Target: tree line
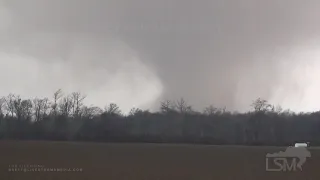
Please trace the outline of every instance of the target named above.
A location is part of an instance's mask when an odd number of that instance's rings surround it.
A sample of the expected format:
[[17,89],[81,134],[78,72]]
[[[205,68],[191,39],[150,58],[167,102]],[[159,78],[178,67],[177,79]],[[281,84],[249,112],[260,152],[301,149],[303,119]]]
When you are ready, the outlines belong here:
[[112,103],[108,105],[103,109],[95,106],[87,106],[83,104],[86,96],[78,92],[65,95],[59,90],[53,94],[52,99],[46,98],[23,99],[18,95],[13,94],[0,98],[0,139],[35,140],[91,141],[100,142],[137,142],[160,143],[189,143],[239,145],[278,145],[284,146],[291,145],[295,142],[304,142],[308,141],[313,145],[320,145],[320,112],[304,113],[295,113],[270,104],[265,100],[258,98],[251,103],[252,111],[244,113],[231,112],[224,108],[218,108],[211,106],[205,108],[202,112],[196,111],[182,98],[176,101],[164,101],[160,103],[160,108],[158,112],[153,112],[136,108],[131,109],[130,113],[124,115],[116,104]]

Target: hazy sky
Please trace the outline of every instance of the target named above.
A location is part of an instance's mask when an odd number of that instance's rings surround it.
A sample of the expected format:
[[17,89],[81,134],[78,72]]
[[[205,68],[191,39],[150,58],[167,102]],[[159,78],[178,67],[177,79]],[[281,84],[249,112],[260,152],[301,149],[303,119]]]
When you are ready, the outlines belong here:
[[88,95],[87,103],[102,106],[111,102],[117,103],[125,112],[132,107],[157,108],[161,99],[176,99],[183,97],[196,108],[202,108],[207,105],[224,106],[231,110],[247,110],[252,100],[260,97],[296,111],[305,111],[318,110],[320,106],[320,62],[320,34],[319,11],[320,1],[281,0],[152,0],[0,0],[0,72],[1,82],[0,95],[6,95],[11,92],[20,94],[27,97],[40,96],[50,96],[56,89],[61,88],[66,92],[81,91]]

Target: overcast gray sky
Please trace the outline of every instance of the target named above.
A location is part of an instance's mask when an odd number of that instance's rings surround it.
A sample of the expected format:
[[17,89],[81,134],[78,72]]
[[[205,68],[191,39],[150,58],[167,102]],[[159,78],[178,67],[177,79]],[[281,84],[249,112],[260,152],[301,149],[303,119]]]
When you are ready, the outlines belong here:
[[207,105],[224,106],[231,110],[247,110],[252,100],[260,97],[292,109],[305,111],[316,110],[320,107],[320,81],[316,78],[320,76],[320,44],[319,1],[280,0],[163,0],[0,0],[0,55],[1,95],[6,95],[11,92],[20,94],[27,97],[34,96],[50,96],[56,89],[61,88],[66,92],[81,91],[88,95],[87,103],[102,106],[111,102],[118,103],[125,112],[132,107],[151,108],[158,107],[161,99],[176,99],[183,97],[196,108],[202,108]]

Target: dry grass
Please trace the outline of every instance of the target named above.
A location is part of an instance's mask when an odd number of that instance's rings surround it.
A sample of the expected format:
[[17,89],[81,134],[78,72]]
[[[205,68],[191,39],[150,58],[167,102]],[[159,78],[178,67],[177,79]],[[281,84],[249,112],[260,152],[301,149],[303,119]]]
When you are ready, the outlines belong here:
[[[0,163],[0,180],[44,180],[48,179],[89,180],[195,180],[265,180],[277,179],[282,180],[288,179],[292,180],[299,179],[317,180],[320,176],[320,150],[315,149],[311,149],[311,153],[312,157],[308,159],[301,172],[265,172],[265,157],[266,153],[275,152],[286,149],[275,147],[256,147],[222,146],[182,145],[152,144],[116,144],[82,143],[58,142],[0,141],[0,150],[1,154]],[[15,164],[42,165],[46,167],[59,168],[82,168],[84,172],[9,172],[8,167]]]

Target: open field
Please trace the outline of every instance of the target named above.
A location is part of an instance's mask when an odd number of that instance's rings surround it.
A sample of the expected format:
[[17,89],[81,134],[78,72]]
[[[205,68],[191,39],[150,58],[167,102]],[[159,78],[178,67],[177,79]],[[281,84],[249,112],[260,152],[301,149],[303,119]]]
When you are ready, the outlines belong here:
[[[19,141],[0,141],[0,179],[11,180],[51,180],[55,179],[96,180],[159,180],[234,180],[266,180],[277,179],[282,180],[289,179],[318,180],[320,177],[320,149],[316,148],[310,148],[311,156],[303,166],[303,171],[289,172],[266,172],[265,157],[266,153],[272,153],[285,150],[285,147],[260,147],[226,146],[190,145],[148,144],[112,144],[90,143],[53,142]],[[8,167],[15,165],[20,166],[24,165],[44,167],[47,168],[81,168],[83,172],[10,172]]]

